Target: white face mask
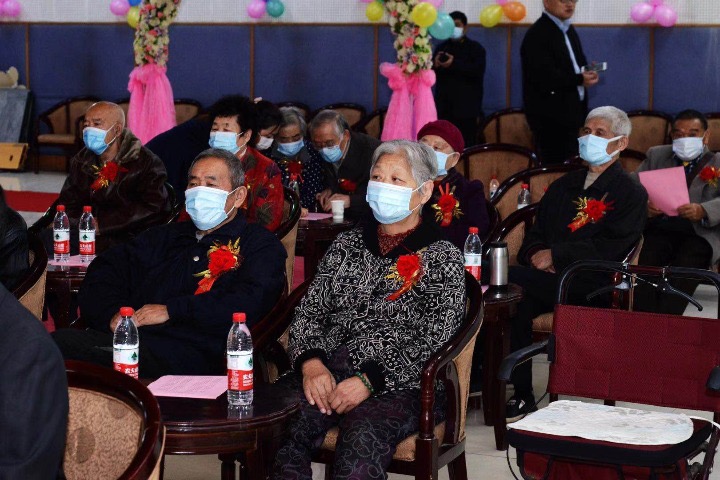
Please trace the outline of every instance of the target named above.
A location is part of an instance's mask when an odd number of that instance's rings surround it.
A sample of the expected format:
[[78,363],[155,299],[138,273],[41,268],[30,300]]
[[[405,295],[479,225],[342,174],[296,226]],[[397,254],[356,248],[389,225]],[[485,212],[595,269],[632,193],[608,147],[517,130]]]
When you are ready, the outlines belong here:
[[451,34],[451,38],[456,40],[462,38],[464,32],[464,28],[455,26],[453,30],[453,33]]
[[419,204],[414,208],[410,210],[410,205],[412,193],[419,190],[422,186],[415,189],[385,183],[376,181],[369,181],[367,189],[366,198],[377,221],[383,224],[392,224],[405,219],[415,210],[423,204]]
[[261,135],[256,145],[257,149],[260,150],[265,150],[271,147],[273,143],[273,138],[266,137]]
[[611,161],[614,156],[620,152],[620,150],[616,150],[608,155],[607,148],[610,143],[623,137],[621,136],[617,136],[610,139],[606,139],[592,134],[588,134],[579,138],[579,151],[580,157],[592,166],[599,166]]
[[687,137],[683,138],[674,139],[672,147],[673,151],[678,158],[684,161],[691,161],[699,157],[704,150],[703,137]]

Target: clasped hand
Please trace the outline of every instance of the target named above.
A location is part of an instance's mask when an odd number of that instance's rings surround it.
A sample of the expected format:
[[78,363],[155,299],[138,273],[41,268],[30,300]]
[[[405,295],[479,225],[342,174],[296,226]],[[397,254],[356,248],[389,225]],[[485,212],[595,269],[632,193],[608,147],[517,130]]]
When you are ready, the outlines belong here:
[[371,393],[358,377],[351,377],[337,384],[333,376],[320,359],[314,358],[304,362],[302,367],[303,381],[303,390],[306,398],[310,405],[316,405],[323,414],[331,415],[333,411],[339,414],[347,413],[369,397]]

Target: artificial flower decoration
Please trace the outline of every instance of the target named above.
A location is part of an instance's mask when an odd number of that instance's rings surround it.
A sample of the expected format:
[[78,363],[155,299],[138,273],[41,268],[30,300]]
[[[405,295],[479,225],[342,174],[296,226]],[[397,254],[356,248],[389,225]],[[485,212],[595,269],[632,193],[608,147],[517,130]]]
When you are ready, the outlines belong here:
[[301,177],[302,167],[302,163],[298,160],[294,160],[292,161],[288,161],[287,164],[287,170],[290,175],[294,174],[298,176],[299,177]]
[[217,243],[209,249],[207,255],[209,260],[208,265],[208,269],[194,275],[202,278],[198,283],[198,287],[194,294],[197,295],[204,293],[210,290],[217,279],[226,272],[238,268],[242,262],[243,258],[240,253],[239,243],[241,239],[237,238],[234,242],[229,241],[227,245],[221,245]]
[[391,266],[390,274],[385,278],[394,279],[402,283],[401,287],[386,298],[389,301],[394,301],[415,286],[422,276],[423,272],[421,260],[420,252],[399,256],[395,265]]
[[134,40],[135,64],[139,66],[146,64],[156,64],[160,66],[166,66],[168,58],[169,34],[169,26],[177,15],[180,0],[146,0],[139,9],[140,17]]
[[459,201],[454,196],[455,187],[450,188],[450,184],[447,184],[444,191],[442,184],[438,188],[441,195],[436,204],[432,205],[433,210],[435,210],[436,221],[438,221],[442,227],[446,227],[450,225],[453,218],[459,218],[463,213],[460,208]]
[[94,192],[107,187],[110,183],[115,181],[118,174],[128,172],[128,168],[120,167],[116,161],[109,161],[101,168],[93,165],[93,167],[96,171],[96,178],[89,188]]
[[352,194],[356,191],[357,187],[357,183],[348,179],[339,179],[338,182],[341,189],[348,194]]
[[605,215],[607,211],[612,209],[611,202],[606,202],[604,201],[607,195],[606,193],[601,200],[597,200],[585,197],[581,197],[575,202],[577,206],[578,212],[573,220],[568,226],[572,232],[574,232],[589,223],[596,223]]
[[713,187],[717,188],[718,184],[718,178],[720,178],[720,169],[713,166],[706,166],[700,171],[699,175],[700,179]]

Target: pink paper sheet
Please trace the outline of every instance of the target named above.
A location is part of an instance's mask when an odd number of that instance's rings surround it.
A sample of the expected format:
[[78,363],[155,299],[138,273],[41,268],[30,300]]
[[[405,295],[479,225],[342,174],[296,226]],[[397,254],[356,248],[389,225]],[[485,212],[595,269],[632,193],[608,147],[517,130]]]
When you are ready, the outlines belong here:
[[650,201],[660,210],[668,216],[678,216],[677,207],[690,203],[684,168],[680,166],[671,168],[655,170],[645,171],[638,173],[640,181],[647,191]]
[[86,267],[91,263],[86,263],[81,261],[80,255],[74,255],[70,257],[68,262],[57,262],[52,258],[49,259],[48,264],[58,266],[79,267]]
[[183,376],[169,375],[159,378],[148,386],[149,390],[156,396],[207,399],[214,399],[225,393],[228,387],[228,381],[226,376]]
[[318,213],[310,212],[304,217],[301,218],[304,220],[313,221],[317,220],[321,220],[325,219],[332,218],[332,213]]

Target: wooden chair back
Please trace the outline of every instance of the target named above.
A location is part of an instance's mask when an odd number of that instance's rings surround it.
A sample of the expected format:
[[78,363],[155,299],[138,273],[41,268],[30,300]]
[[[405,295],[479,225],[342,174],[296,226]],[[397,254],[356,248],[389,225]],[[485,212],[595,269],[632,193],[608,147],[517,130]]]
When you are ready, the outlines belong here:
[[288,291],[292,291],[295,259],[295,249],[301,210],[300,200],[296,193],[284,186],[284,198],[282,222],[275,233],[285,248],[287,254],[286,263],[286,273],[288,284]]
[[720,152],[720,112],[705,113],[708,123],[708,128],[709,142],[708,147],[711,151],[716,152]]
[[197,116],[202,111],[202,107],[201,103],[193,99],[175,99],[174,104],[176,119],[176,124],[179,125]]
[[65,99],[39,115],[39,120],[49,128],[50,133],[59,134],[68,134],[77,135],[77,119],[83,116],[88,108],[101,99],[93,96],[79,96]]
[[621,152],[619,157],[619,161],[623,169],[627,173],[634,173],[646,158],[646,156],[644,153],[629,149],[626,149]]
[[506,242],[508,247],[508,264],[512,266],[519,265],[517,258],[518,254],[523,242],[525,234],[532,226],[539,207],[539,203],[535,203],[516,211],[500,222],[496,228],[491,234],[486,244],[489,245],[489,242]]
[[290,107],[297,108],[305,117],[306,121],[310,119],[310,116],[312,111],[308,105],[304,103],[300,102],[290,101],[283,102],[279,102],[275,104],[278,108],[285,107]]
[[387,112],[387,108],[382,108],[374,111],[364,117],[353,129],[362,133],[364,133],[375,138],[380,139],[383,131],[385,117]]
[[45,296],[46,281],[48,257],[45,249],[40,237],[36,234],[28,233],[29,249],[29,268],[25,276],[13,291],[15,298],[37,318],[42,321]]
[[483,182],[486,198],[489,199],[489,183],[494,174],[500,183],[506,179],[516,173],[539,165],[539,161],[534,153],[522,147],[506,144],[485,144],[471,147],[464,150],[458,163],[455,168],[471,181],[477,179]]
[[162,458],[164,435],[159,405],[152,393],[141,383],[120,372],[83,362],[68,360],[66,364],[70,402],[66,446],[63,465],[64,474],[68,480],[92,478],[97,479],[149,479],[159,468]]
[[312,115],[313,117],[322,110],[333,110],[343,115],[343,116],[352,130],[366,115],[366,109],[361,105],[353,103],[337,103],[326,105],[316,110]]
[[480,136],[483,143],[503,143],[516,145],[534,151],[534,145],[533,135],[528,123],[523,109],[517,108],[510,108],[495,112],[487,118],[481,127],[480,132]]
[[628,148],[634,150],[641,152],[646,152],[651,147],[666,144],[670,142],[669,136],[671,127],[672,117],[662,112],[638,110],[627,113],[632,125],[632,131],[630,135]]

